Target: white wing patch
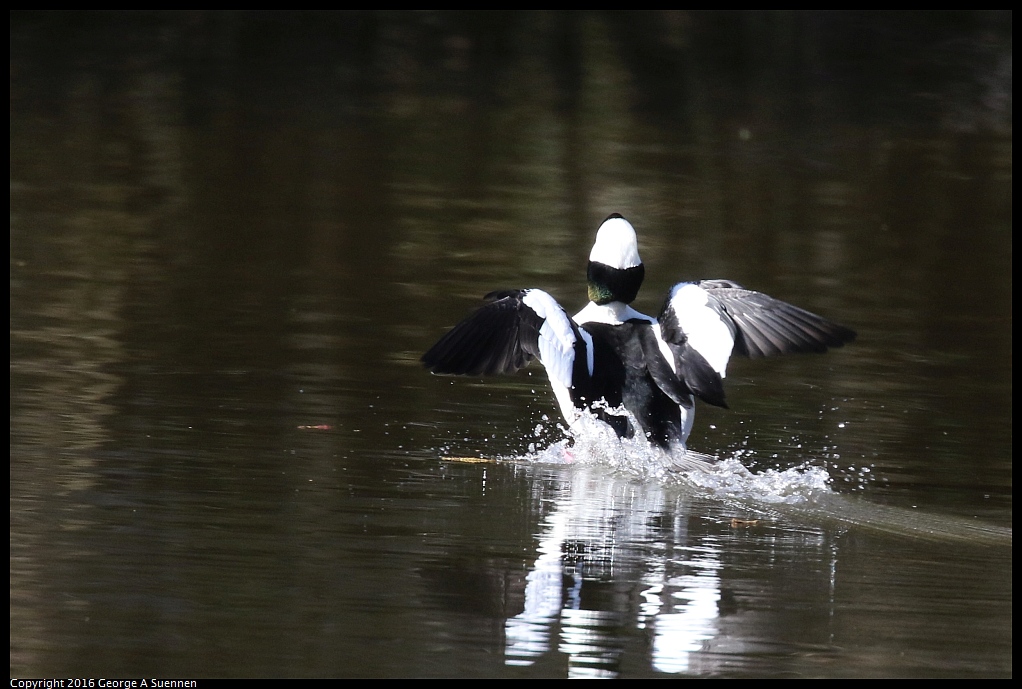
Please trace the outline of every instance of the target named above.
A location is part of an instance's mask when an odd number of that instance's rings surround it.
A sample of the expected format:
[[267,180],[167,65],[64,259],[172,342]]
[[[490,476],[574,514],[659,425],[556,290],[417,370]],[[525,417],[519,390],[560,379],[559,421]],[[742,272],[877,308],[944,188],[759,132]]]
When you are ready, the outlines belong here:
[[[575,352],[574,347],[576,339],[567,315],[553,297],[541,290],[525,290],[522,303],[532,309],[544,322],[540,329],[539,338],[540,359],[547,371],[550,379],[566,389],[572,386],[572,372]],[[591,343],[587,343],[591,358]],[[589,364],[591,371],[592,367],[591,360]]]
[[701,355],[721,377],[725,377],[726,367],[734,346],[734,339],[729,328],[722,320],[718,312],[709,306],[710,297],[706,290],[693,283],[680,283],[671,288],[670,305],[674,312],[681,329],[687,336],[689,345]]
[[585,342],[587,358],[587,367],[589,375],[592,376],[594,372],[594,345],[591,334],[579,327],[579,332]]
[[675,358],[673,353],[666,341],[663,338],[660,327],[652,327],[653,333],[657,342],[658,348],[661,354],[672,370],[677,375],[678,373]]

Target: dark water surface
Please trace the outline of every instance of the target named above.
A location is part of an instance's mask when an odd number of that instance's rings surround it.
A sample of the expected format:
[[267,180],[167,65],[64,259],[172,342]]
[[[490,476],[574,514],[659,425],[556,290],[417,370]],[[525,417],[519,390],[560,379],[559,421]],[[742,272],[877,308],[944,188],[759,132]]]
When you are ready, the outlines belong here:
[[[56,14],[11,15],[11,677],[360,676],[1010,676],[1012,672],[1012,223],[1011,14],[540,13]],[[855,327],[858,341],[824,356],[733,362],[727,381],[731,411],[700,407],[690,446],[735,462],[699,480],[667,476],[619,461],[561,461],[557,409],[540,366],[500,380],[450,379],[424,373],[417,357],[493,288],[540,287],[574,312],[584,304],[584,265],[599,221],[617,211],[635,224],[648,277],[635,307],[655,314],[669,285],[681,279],[727,277]]]

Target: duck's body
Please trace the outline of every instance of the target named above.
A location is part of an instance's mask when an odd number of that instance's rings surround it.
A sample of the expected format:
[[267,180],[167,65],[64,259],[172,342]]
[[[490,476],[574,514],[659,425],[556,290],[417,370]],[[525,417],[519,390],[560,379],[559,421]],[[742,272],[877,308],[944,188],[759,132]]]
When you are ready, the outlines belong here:
[[[590,303],[571,319],[549,293],[534,289],[494,292],[486,296],[488,303],[450,330],[421,358],[426,367],[437,373],[475,375],[513,373],[537,357],[545,367],[562,413],[570,425],[587,409],[625,438],[637,430],[659,447],[684,446],[692,428],[695,399],[726,408],[722,379],[732,352],[751,357],[798,352],[822,352],[853,340],[855,332],[794,306],[722,279],[677,284],[670,290],[658,319],[645,316],[629,306],[641,285],[644,271],[638,252],[634,229],[624,218],[614,213],[603,222],[590,256],[588,275]],[[633,429],[628,417],[612,411],[623,406],[640,426]]]

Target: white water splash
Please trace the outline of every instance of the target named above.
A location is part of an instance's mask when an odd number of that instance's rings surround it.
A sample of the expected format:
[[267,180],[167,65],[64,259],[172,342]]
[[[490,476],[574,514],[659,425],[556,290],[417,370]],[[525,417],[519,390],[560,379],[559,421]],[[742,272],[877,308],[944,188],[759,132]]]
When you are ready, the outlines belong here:
[[[651,445],[643,438],[619,439],[611,428],[588,413],[584,415],[567,432],[570,437],[542,449],[531,444],[527,455],[512,459],[531,463],[600,466],[645,480],[654,480],[670,484],[685,484],[709,493],[718,498],[795,505],[807,503],[823,495],[830,494],[832,478],[824,467],[807,465],[786,469],[769,469],[753,473],[738,460],[743,451],[736,451],[732,457],[719,458],[688,450],[665,451]],[[624,410],[612,410],[620,414]]]
[[784,470],[770,469],[757,473],[750,472],[738,459],[728,458],[718,462],[706,471],[687,471],[685,478],[688,483],[710,491],[717,497],[742,500],[753,499],[763,502],[794,505],[807,503],[832,492],[830,486],[831,478],[826,469],[816,466],[803,466]]

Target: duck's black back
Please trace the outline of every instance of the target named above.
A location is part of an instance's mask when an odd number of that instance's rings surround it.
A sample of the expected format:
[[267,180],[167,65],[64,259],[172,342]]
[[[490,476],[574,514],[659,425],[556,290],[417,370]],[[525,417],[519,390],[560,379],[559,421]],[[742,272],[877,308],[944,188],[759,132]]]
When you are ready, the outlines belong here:
[[[654,372],[660,377],[658,366],[662,361],[651,361],[648,343],[652,337],[651,324],[645,321],[633,320],[621,324],[585,323],[581,327],[591,335],[594,343],[594,373],[588,390],[578,392],[586,397],[586,407],[603,398],[609,407],[623,406],[631,412],[640,426],[640,431],[652,442],[664,448],[681,439],[681,415],[679,405],[667,395],[654,378]],[[620,436],[632,434],[622,432],[622,417],[606,418],[614,415],[596,413],[599,417],[614,427]]]

